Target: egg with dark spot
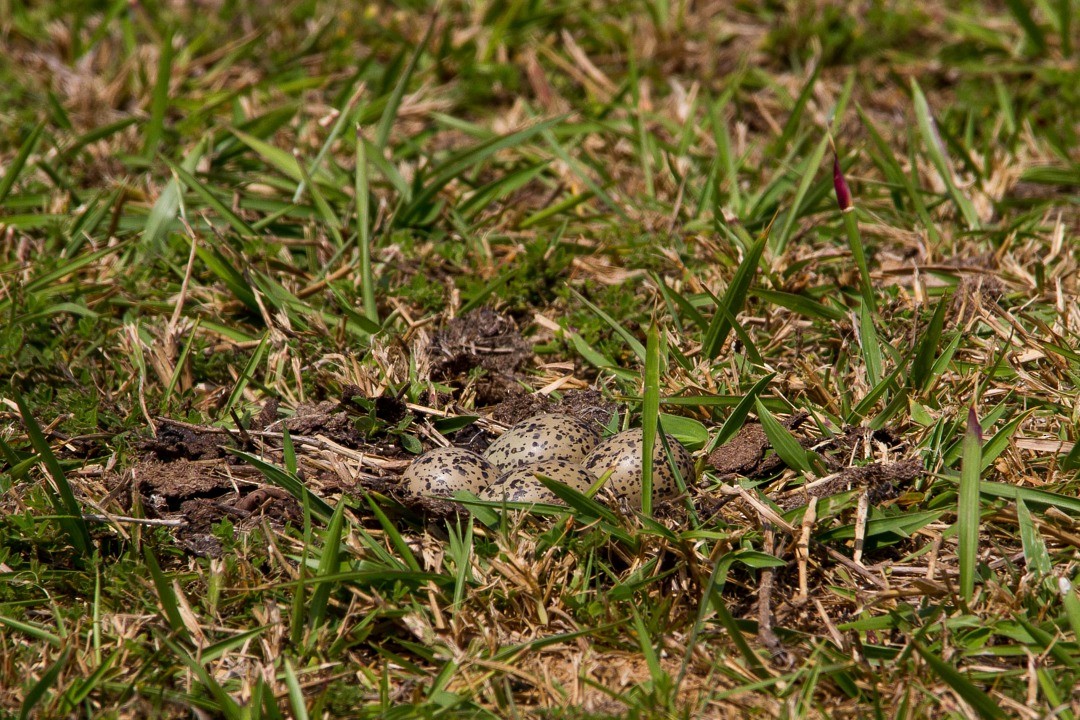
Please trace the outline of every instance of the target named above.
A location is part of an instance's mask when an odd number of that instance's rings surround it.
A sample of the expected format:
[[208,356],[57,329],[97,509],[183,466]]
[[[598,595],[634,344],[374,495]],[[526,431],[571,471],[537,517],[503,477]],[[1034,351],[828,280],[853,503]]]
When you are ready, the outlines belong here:
[[554,460],[559,460],[580,464],[599,442],[599,435],[585,422],[567,414],[545,414],[524,420],[513,426],[489,447],[484,456],[504,473],[526,465]]
[[[637,428],[622,432],[603,441],[592,451],[583,464],[584,469],[599,477],[611,470],[611,474],[605,486],[611,489],[616,497],[624,498],[633,506],[640,507],[642,498],[642,455],[643,429]],[[673,497],[679,493],[679,487],[668,460],[668,456],[658,434],[653,453],[653,499],[658,500]],[[689,485],[694,481],[694,463],[688,451],[674,438],[667,436],[673,457],[685,483]]]
[[478,495],[481,499],[495,501],[564,504],[560,498],[537,479],[539,475],[558,481],[581,492],[588,490],[596,478],[580,465],[563,460],[550,460],[520,467],[502,475]]
[[409,493],[418,496],[450,497],[456,492],[463,489],[477,494],[497,478],[498,470],[482,456],[467,450],[450,447],[431,450],[413,461],[402,477],[403,483]]

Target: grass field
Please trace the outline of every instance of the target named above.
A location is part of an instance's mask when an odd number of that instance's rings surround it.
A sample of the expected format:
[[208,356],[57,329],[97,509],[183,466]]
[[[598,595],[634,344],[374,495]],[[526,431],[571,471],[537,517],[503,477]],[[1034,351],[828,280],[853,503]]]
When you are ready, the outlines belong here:
[[[1080,712],[1080,288],[1080,4],[1075,0],[976,2],[512,2],[368,4],[309,0],[278,2],[0,2],[0,717],[541,717],[546,718],[903,717],[1076,718]],[[484,444],[541,397],[617,410],[610,427],[658,423],[693,450],[703,474],[677,501],[644,513],[579,496],[567,507],[518,508],[472,502],[450,517],[402,500],[395,481],[417,452],[441,444]],[[472,332],[488,349],[446,359],[452,339]]]

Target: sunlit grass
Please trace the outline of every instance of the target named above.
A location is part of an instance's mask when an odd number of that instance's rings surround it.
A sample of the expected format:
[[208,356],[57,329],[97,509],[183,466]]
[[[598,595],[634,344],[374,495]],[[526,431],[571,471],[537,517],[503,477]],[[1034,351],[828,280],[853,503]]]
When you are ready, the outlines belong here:
[[[119,0],[67,10],[62,4],[8,3],[0,22],[0,260],[0,371],[6,382],[0,443],[0,714],[29,717],[190,717],[409,717],[1046,716],[1075,717],[1080,650],[1077,580],[1080,211],[1074,2],[924,5],[720,7],[662,3],[369,6],[307,0],[261,7],[156,5]],[[490,371],[432,376],[431,338],[450,319],[485,306],[510,314],[538,353],[509,384],[557,398],[570,389],[595,386],[620,409],[606,429],[657,425],[695,451],[705,474],[677,503],[625,507],[551,483],[566,506],[512,507],[462,498],[462,516],[426,515],[395,500],[394,481],[416,450],[492,424],[483,398]],[[285,425],[314,406],[340,413],[343,425]],[[758,437],[761,452],[737,463],[729,441]],[[152,437],[183,459],[155,455]],[[170,496],[169,478],[193,488]]]

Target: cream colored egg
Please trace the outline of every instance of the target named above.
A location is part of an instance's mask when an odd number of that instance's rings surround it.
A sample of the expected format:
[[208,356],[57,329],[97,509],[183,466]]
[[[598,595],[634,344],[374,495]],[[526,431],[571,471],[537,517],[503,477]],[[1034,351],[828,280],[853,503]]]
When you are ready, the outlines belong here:
[[497,478],[498,473],[495,467],[482,456],[467,450],[451,447],[431,450],[413,461],[402,477],[402,481],[409,493],[419,496],[451,497],[455,492],[462,490],[479,493]]
[[585,422],[567,414],[545,414],[524,420],[513,426],[489,447],[483,456],[504,472],[535,463],[553,460],[561,460],[579,464],[596,447],[600,436]]
[[[612,474],[605,485],[618,497],[625,498],[632,507],[640,507],[642,496],[642,455],[643,431],[638,427],[620,433],[601,442],[586,459],[582,466],[598,478],[610,470]],[[680,491],[668,460],[667,453],[658,436],[653,453],[653,500],[659,500],[674,497]],[[694,482],[694,463],[688,451],[674,438],[666,436],[683,481],[688,485]]]
[[538,475],[553,479],[581,492],[587,491],[596,478],[580,465],[562,460],[550,460],[520,467],[502,475],[478,495],[482,499],[496,501],[565,504],[558,496],[539,481]]

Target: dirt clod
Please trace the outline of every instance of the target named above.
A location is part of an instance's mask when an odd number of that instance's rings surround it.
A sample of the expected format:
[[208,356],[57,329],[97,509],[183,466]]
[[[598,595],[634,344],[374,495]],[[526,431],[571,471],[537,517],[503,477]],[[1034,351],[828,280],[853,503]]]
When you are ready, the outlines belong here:
[[514,320],[489,308],[480,308],[452,320],[433,336],[429,349],[432,359],[432,373],[439,379],[449,379],[466,373],[474,368],[481,368],[497,374],[511,375],[521,369],[531,358],[533,353],[531,344],[522,337]]
[[157,436],[148,439],[140,445],[142,450],[149,453],[158,460],[166,462],[176,460],[205,460],[222,458],[228,455],[222,446],[232,444],[227,437],[218,433],[204,432],[181,425],[163,422],[158,429]]
[[[766,452],[771,446],[760,423],[748,423],[729,441],[709,454],[708,460],[719,475],[742,475],[748,477],[761,477],[774,473],[783,465],[783,461],[775,454],[767,456]],[[798,413],[781,423],[789,430],[797,429],[809,416],[805,413]]]

